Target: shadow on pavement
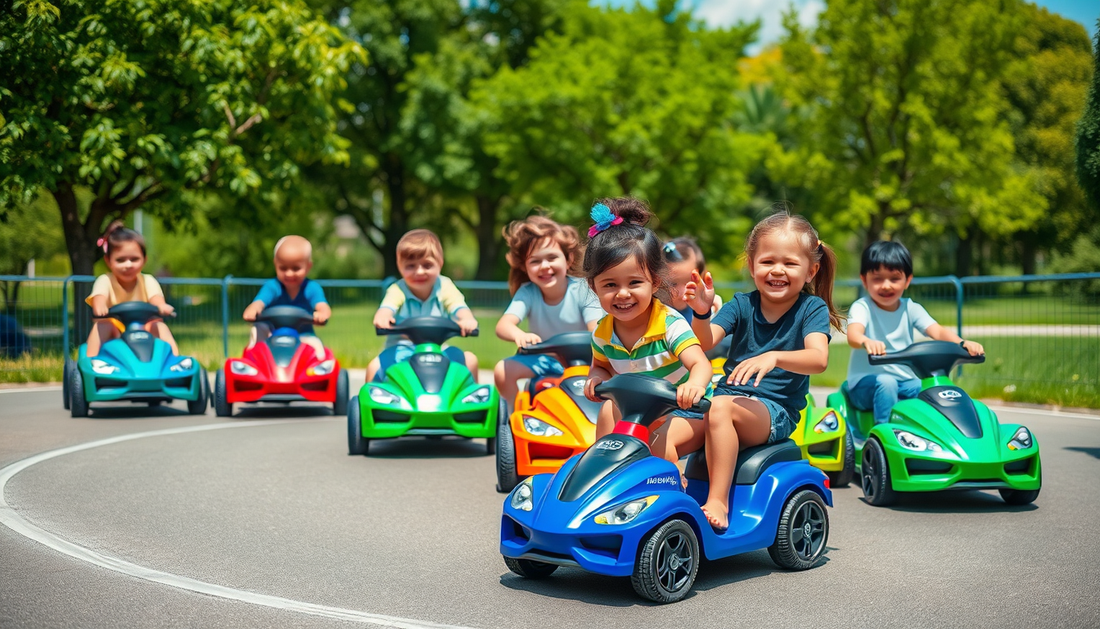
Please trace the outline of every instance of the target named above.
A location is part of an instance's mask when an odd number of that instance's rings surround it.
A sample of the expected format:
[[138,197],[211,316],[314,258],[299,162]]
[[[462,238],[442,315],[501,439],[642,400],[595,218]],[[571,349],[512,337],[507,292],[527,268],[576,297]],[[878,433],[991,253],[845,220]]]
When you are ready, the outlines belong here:
[[333,417],[332,408],[328,406],[258,405],[253,406],[242,406],[234,409],[234,415],[230,418],[216,418],[219,419],[277,419],[323,417]]
[[467,439],[459,437],[413,437],[387,439],[370,439],[368,458],[416,459],[437,458],[468,458],[487,457],[484,439]]
[[1065,447],[1064,450],[1076,452],[1081,452],[1089,455],[1095,458],[1100,459],[1100,447]]
[[164,404],[150,406],[146,403],[127,403],[123,402],[116,406],[94,406],[89,408],[89,419],[144,419],[162,417],[185,417],[189,416],[186,408],[174,407]]
[[[928,513],[999,513],[1031,511],[1040,508],[1035,504],[1015,506],[1005,503],[998,494],[975,490],[962,490],[924,493],[899,493],[896,504],[880,508],[894,511]],[[866,503],[866,498],[860,496],[859,500]]]

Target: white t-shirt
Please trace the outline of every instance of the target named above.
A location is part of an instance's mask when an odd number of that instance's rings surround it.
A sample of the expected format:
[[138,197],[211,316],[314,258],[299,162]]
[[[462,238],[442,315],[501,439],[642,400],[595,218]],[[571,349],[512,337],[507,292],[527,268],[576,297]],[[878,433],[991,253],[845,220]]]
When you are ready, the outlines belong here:
[[[881,308],[870,298],[865,296],[858,299],[851,305],[848,314],[848,325],[855,323],[865,325],[865,334],[868,338],[885,343],[887,352],[899,351],[914,343],[913,330],[926,334],[928,328],[937,323],[921,305],[908,298],[901,298],[895,311],[886,311]],[[868,361],[868,353],[864,348],[852,349],[848,370],[847,382],[849,387],[853,387],[863,378],[870,375],[889,374],[900,380],[908,380],[917,378],[916,374],[908,367],[897,364],[871,366]]]
[[605,314],[597,298],[588,286],[587,282],[581,278],[569,277],[567,289],[564,297],[558,304],[548,305],[544,300],[540,289],[530,281],[520,286],[504,314],[514,315],[522,322],[525,318],[529,320],[529,331],[538,335],[545,341],[556,334],[569,332],[588,331],[587,324],[599,320]]

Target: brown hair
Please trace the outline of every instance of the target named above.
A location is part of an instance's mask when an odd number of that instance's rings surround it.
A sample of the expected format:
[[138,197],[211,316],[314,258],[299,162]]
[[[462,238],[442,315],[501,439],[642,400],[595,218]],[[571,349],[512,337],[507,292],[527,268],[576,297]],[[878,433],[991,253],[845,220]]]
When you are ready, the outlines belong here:
[[399,265],[406,261],[418,260],[429,257],[434,258],[441,266],[443,262],[443,250],[441,242],[437,235],[426,229],[416,229],[408,232],[398,241],[396,248],[396,255]]
[[706,269],[706,261],[702,250],[694,238],[686,236],[682,236],[673,239],[667,242],[664,249],[666,260],[670,262],[679,262],[684,260],[689,252],[694,256],[696,264],[696,270],[701,274],[705,273]]
[[506,259],[510,267],[508,282],[510,292],[513,296],[520,286],[530,280],[526,270],[526,260],[534,248],[546,239],[550,239],[559,246],[569,262],[569,273],[574,275],[581,257],[577,255],[581,250],[579,235],[573,226],[562,226],[545,215],[534,215],[522,220],[513,221],[501,231],[509,248]]
[[97,241],[97,245],[104,251],[104,257],[109,258],[112,251],[116,248],[127,242],[136,242],[141,250],[143,257],[147,257],[146,246],[143,236],[138,232],[126,227],[123,221],[116,220],[109,224],[102,237]]
[[819,264],[819,269],[812,281],[804,286],[802,291],[820,297],[827,304],[831,326],[840,330],[844,317],[835,306],[832,299],[833,285],[837,268],[837,259],[832,249],[820,240],[818,233],[804,217],[782,210],[767,217],[756,224],[746,240],[745,251],[748,259],[752,261],[758,248],[760,239],[769,234],[784,230],[794,235],[802,248],[802,253],[813,263]]
[[583,269],[590,286],[594,284],[595,278],[606,270],[618,265],[632,255],[649,275],[658,289],[666,284],[667,265],[663,253],[661,241],[646,225],[653,215],[645,201],[630,197],[602,198],[596,204],[603,204],[618,218],[623,219],[619,224],[611,225],[590,237],[583,261]]

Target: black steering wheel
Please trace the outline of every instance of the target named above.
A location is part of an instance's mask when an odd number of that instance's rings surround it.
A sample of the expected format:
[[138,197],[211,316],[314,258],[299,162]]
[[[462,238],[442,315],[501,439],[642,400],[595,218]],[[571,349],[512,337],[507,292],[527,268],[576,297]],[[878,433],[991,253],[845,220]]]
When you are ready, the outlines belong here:
[[[677,402],[676,387],[666,380],[638,374],[617,374],[609,380],[596,385],[595,391],[599,396],[612,399],[622,414],[622,421],[638,424],[648,428],[653,422],[671,412],[680,408]],[[706,414],[710,409],[711,403],[709,399],[702,398],[688,410]]]
[[[447,340],[453,337],[462,336],[462,331],[458,324],[449,318],[430,316],[411,317],[390,328],[376,328],[377,336],[400,335],[406,336],[416,345],[427,343],[441,345]],[[479,330],[475,329],[465,336],[479,336]]]
[[923,378],[946,375],[958,364],[981,363],[985,362],[985,355],[973,356],[959,344],[945,341],[928,341],[913,344],[902,350],[881,355],[868,355],[869,365],[901,364],[910,367],[918,377]]
[[112,318],[116,319],[122,323],[124,327],[128,328],[132,325],[143,325],[154,319],[162,318],[166,315],[161,315],[157,306],[144,301],[131,301],[118,304],[110,308],[104,317],[95,317],[100,319],[107,318]]
[[518,349],[517,353],[522,355],[551,354],[555,355],[567,366],[582,366],[591,364],[592,356],[592,337],[590,332],[569,332],[555,335],[543,342]]
[[313,315],[301,307],[285,305],[283,306],[274,306],[265,308],[256,318],[256,322],[268,323],[274,328],[291,328],[299,331],[314,324]]

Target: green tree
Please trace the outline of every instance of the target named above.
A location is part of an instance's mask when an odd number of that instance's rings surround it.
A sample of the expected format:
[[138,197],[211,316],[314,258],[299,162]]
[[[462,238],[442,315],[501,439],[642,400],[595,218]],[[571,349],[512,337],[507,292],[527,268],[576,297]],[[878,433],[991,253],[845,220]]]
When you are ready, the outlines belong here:
[[[31,259],[42,260],[64,252],[64,247],[57,207],[48,196],[42,195],[29,204],[20,204],[7,213],[0,222],[0,275],[23,275]],[[20,282],[0,282],[6,312],[13,313],[17,302]]]
[[[316,160],[338,163],[347,162],[347,141],[338,135],[332,94],[344,86],[344,76],[352,61],[363,58],[362,50],[296,0],[260,0],[246,5],[229,0],[183,3],[162,0],[30,1],[9,4],[0,15],[0,165],[0,203],[9,208],[46,190],[56,198],[74,274],[90,274],[97,257],[96,240],[107,223],[145,206],[171,221],[186,220],[191,211],[184,191],[202,189],[225,193],[237,199],[233,209],[264,206],[290,192],[302,166]],[[77,203],[77,189],[90,189],[93,198],[86,208]]]
[[970,273],[969,240],[977,233],[1008,234],[1027,229],[1041,219],[1047,207],[1031,172],[1022,172],[1014,163],[1015,148],[1000,84],[1025,17],[1018,1],[950,0],[831,0],[812,32],[800,27],[792,12],[785,17],[786,36],[781,46],[785,72],[778,79],[782,94],[803,114],[797,122],[798,149],[781,155],[771,163],[777,178],[812,191],[811,210],[835,231],[858,230],[866,242],[897,234],[927,237],[946,233],[960,236],[956,272]]
[[530,63],[518,69],[505,68],[475,90],[473,101],[493,122],[486,136],[488,153],[500,160],[498,171],[527,202],[552,207],[563,222],[583,222],[594,198],[610,195],[634,195],[650,201],[666,234],[695,234],[714,257],[729,250],[729,235],[745,231],[750,220],[729,215],[752,195],[745,175],[762,153],[763,138],[738,132],[731,120],[737,107],[737,61],[755,34],[756,25],[709,31],[666,0],[653,11],[640,6],[631,11],[599,9],[576,4],[565,18],[561,33],[546,34],[531,52]]
[[1077,128],[1076,145],[1076,170],[1079,183],[1093,209],[1100,210],[1100,20],[1098,20],[1093,49],[1093,66],[1092,81],[1088,91],[1086,106]]

